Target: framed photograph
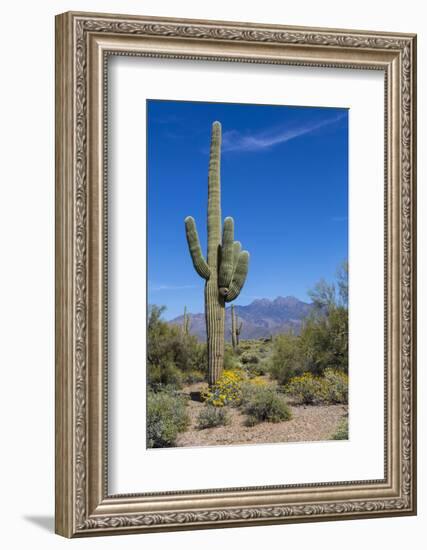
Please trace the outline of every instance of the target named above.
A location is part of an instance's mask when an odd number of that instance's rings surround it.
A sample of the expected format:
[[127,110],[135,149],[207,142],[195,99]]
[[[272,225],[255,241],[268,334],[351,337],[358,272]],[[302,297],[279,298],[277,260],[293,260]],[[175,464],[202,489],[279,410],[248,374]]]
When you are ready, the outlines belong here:
[[56,533],[69,537],[407,515],[416,514],[416,228],[415,206],[416,36],[407,34],[67,12],[56,17]]

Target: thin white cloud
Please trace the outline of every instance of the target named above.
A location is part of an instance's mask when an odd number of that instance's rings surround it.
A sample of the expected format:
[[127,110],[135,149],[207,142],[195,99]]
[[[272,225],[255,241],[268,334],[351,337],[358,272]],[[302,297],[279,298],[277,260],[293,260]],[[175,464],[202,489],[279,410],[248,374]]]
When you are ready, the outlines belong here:
[[151,292],[168,291],[177,291],[182,290],[193,289],[197,287],[194,285],[180,285],[158,284],[153,284],[149,283],[149,289]]
[[176,115],[172,114],[168,115],[162,116],[157,116],[153,117],[153,121],[158,124],[165,125],[175,124],[183,122],[182,121],[182,119]]
[[307,123],[305,125],[281,127],[276,128],[250,135],[241,133],[236,130],[232,130],[224,132],[222,142],[222,152],[228,152],[236,151],[243,152],[257,151],[268,149],[277,145],[285,143],[301,136],[309,134],[323,127],[331,125],[339,121],[344,117],[344,112],[330,118],[315,122]]

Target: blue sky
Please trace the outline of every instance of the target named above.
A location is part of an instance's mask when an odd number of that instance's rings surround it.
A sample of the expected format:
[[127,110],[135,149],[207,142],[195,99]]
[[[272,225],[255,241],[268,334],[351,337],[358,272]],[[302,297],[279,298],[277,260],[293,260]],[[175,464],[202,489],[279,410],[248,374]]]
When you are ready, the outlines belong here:
[[321,278],[332,281],[339,263],[348,257],[348,110],[342,109],[149,100],[147,104],[148,206],[148,302],[167,306],[165,317],[170,319],[182,314],[185,304],[192,313],[203,312],[203,297],[204,281],[194,272],[185,237],[184,218],[189,215],[195,217],[204,254],[206,250],[207,183],[211,123],[216,120],[221,121],[223,134],[221,176],[223,217],[232,216],[235,221],[235,236],[250,253],[249,274],[245,285],[235,304],[245,305],[257,298],[272,298],[291,295],[308,302],[307,291]]

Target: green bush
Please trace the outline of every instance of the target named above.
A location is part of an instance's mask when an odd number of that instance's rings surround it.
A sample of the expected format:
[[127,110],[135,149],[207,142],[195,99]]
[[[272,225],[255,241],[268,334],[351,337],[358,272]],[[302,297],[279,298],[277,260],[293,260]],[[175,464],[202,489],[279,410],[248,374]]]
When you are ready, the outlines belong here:
[[230,422],[230,418],[225,408],[219,408],[212,405],[207,405],[199,414],[197,420],[197,429],[205,429],[215,427],[228,425]]
[[323,376],[323,381],[325,398],[328,403],[344,404],[348,404],[348,375],[339,370],[331,369],[325,369]]
[[305,361],[301,346],[299,337],[292,334],[281,334],[274,338],[273,345],[273,350],[269,362],[269,369],[271,376],[281,384],[287,384],[290,379],[303,373],[305,369]]
[[193,370],[186,373],[183,375],[184,379],[184,382],[188,384],[192,384],[205,381],[206,377],[205,373],[199,370]]
[[326,369],[323,376],[316,376],[308,372],[300,376],[293,377],[285,389],[286,393],[290,394],[298,403],[308,405],[348,403],[348,376],[343,372],[331,369]]
[[269,366],[268,361],[264,360],[257,363],[247,363],[244,365],[244,369],[247,373],[250,378],[261,376],[266,374],[269,370]]
[[292,415],[290,409],[284,396],[280,395],[274,388],[250,384],[245,384],[243,389],[242,398],[242,407],[244,412],[247,416],[246,425],[251,426],[264,421],[271,422],[278,422],[290,419]]
[[260,362],[259,356],[254,353],[248,352],[244,352],[241,356],[240,358],[242,363],[245,364],[256,364]]
[[348,440],[349,436],[348,429],[348,417],[343,417],[345,418],[342,418],[338,426],[337,431],[333,434],[332,439],[335,440]]
[[165,308],[152,305],[149,311],[147,342],[147,383],[153,389],[158,390],[168,386],[181,387],[182,383],[186,378],[186,374],[195,371],[207,372],[207,362],[206,345],[198,342],[196,337],[189,335],[183,336],[180,327],[168,324],[161,318]]
[[176,438],[179,432],[185,431],[189,423],[189,417],[186,410],[186,399],[175,394],[163,391],[157,392],[149,391],[147,394],[147,448],[173,447],[176,443]]
[[[303,359],[303,371],[308,371],[315,375],[322,375],[326,369],[330,368],[347,373],[348,369],[348,261],[343,261],[338,269],[335,283],[329,283],[321,278],[308,293],[312,301],[313,308],[311,313],[304,321],[299,340],[300,353]],[[303,374],[295,371],[295,375]]]
[[234,352],[231,346],[227,345],[225,346],[224,355],[224,360],[223,369],[226,370],[233,370],[237,369],[241,366],[238,357]]
[[181,388],[184,378],[183,373],[177,368],[173,362],[169,361],[166,361],[161,364],[154,365],[149,363],[147,368],[148,376],[148,384],[153,389],[163,389],[167,387],[172,387],[177,389]]
[[305,373],[292,379],[286,387],[286,393],[290,394],[298,403],[308,405],[316,405],[321,403],[324,401],[323,388],[320,378],[309,373]]
[[249,340],[244,340],[239,342],[239,352],[241,353],[252,348],[252,342]]
[[306,362],[306,369],[315,374],[322,374],[325,369],[330,368],[348,373],[348,310],[341,306],[333,305],[329,305],[327,309],[323,309],[315,311],[312,316],[305,320],[304,324],[300,337],[301,349],[304,355]]

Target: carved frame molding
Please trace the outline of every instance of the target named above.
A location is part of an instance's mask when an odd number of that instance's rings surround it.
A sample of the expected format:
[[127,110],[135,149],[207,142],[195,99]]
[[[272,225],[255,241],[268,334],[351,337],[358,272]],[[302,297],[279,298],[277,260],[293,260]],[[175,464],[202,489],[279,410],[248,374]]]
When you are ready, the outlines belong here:
[[[415,35],[324,29],[312,29],[243,23],[187,20],[67,12],[56,17],[56,407],[56,532],[67,537],[138,532],[414,514],[416,510],[415,333],[416,281],[415,187],[416,39]],[[386,328],[387,334],[385,479],[359,482],[176,492],[138,495],[107,495],[106,416],[105,262],[106,98],[106,60],[109,55],[130,55],[253,63],[279,63],[326,67],[368,68],[385,72],[386,254]]]

